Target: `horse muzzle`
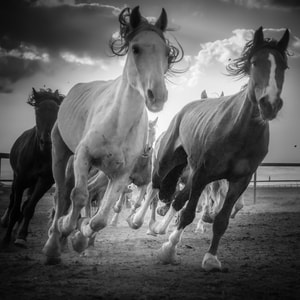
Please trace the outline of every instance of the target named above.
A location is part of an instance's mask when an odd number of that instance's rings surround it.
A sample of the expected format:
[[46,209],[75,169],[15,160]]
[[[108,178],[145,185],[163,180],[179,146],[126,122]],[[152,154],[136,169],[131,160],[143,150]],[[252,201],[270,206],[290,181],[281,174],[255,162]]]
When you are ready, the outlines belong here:
[[274,100],[271,102],[268,96],[263,96],[258,102],[261,115],[263,119],[269,121],[275,119],[279,111],[282,107],[283,106],[283,102],[281,98],[279,97]]
[[158,112],[162,110],[166,101],[167,101],[167,94],[168,96],[167,90],[161,93],[154,93],[153,90],[149,89],[148,88],[146,95],[145,94],[146,101],[146,105],[148,109],[152,112]]

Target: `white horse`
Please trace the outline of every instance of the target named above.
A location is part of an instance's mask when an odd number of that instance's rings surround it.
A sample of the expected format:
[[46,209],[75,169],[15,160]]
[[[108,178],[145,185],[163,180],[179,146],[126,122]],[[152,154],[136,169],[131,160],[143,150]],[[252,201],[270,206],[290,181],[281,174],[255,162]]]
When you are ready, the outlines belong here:
[[[120,36],[118,40],[111,41],[111,48],[114,54],[121,55],[128,54],[122,75],[115,80],[105,81],[98,81],[77,84],[69,92],[59,110],[57,122],[52,132],[53,150],[53,170],[56,187],[55,215],[49,231],[49,237],[44,247],[43,251],[46,256],[46,264],[58,263],[60,259],[62,243],[68,235],[77,228],[80,232],[74,241],[75,248],[83,250],[88,244],[89,239],[94,237],[97,232],[106,226],[112,207],[129,182],[129,177],[138,158],[144,150],[147,139],[148,121],[147,108],[154,113],[162,110],[168,95],[165,83],[165,75],[174,62],[178,61],[179,50],[172,46],[164,35],[167,25],[167,16],[164,9],[154,25],[148,21],[139,13],[139,7],[135,7],[132,11],[127,7],[119,14],[120,28]],[[91,218],[79,218],[80,212],[88,200],[88,174],[92,165],[100,170],[109,178],[109,182],[97,213]],[[67,178],[65,172],[69,158],[74,152],[74,172],[75,180],[74,187],[65,183]]]

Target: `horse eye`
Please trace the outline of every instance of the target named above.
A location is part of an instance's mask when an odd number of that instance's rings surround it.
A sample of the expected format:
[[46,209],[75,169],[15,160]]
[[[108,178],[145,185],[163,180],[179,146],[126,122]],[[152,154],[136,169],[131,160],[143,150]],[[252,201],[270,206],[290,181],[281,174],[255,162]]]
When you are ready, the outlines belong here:
[[132,52],[135,54],[139,54],[140,50],[138,46],[134,45],[133,47],[132,45]]
[[252,61],[251,63],[255,68],[257,66],[257,62],[256,61]]

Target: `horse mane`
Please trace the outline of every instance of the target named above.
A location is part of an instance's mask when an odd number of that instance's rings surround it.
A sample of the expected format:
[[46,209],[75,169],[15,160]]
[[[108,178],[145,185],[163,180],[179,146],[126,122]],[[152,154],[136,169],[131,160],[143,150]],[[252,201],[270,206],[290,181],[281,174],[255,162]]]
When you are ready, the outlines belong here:
[[34,107],[38,107],[42,101],[43,102],[45,100],[54,100],[59,106],[63,100],[65,96],[64,95],[59,93],[58,90],[57,90],[53,92],[50,88],[46,89],[41,89],[38,91],[37,91],[33,88],[31,93],[28,98],[27,103],[32,106]]
[[[157,33],[163,40],[167,45],[169,50],[168,57],[168,71],[177,72],[181,72],[177,70],[175,71],[172,67],[175,63],[180,62],[184,56],[184,52],[182,47],[179,42],[175,39],[179,47],[174,46],[164,35],[164,32],[162,31],[156,26],[147,20],[145,17],[141,16],[141,20],[140,24],[136,28],[132,28],[129,21],[132,10],[128,7],[123,9],[119,15],[120,30],[118,36],[111,38],[109,42],[109,46],[113,54],[117,56],[123,56],[127,54],[130,42],[139,32],[144,31],[153,31]],[[171,29],[166,29],[166,31],[171,31]]]
[[278,44],[276,40],[271,38],[264,38],[264,40],[262,44],[258,45],[258,46],[254,44],[253,40],[248,41],[244,47],[244,48],[240,57],[235,59],[225,67],[227,71],[229,76],[235,76],[239,78],[237,79],[240,79],[248,75],[249,75],[250,64],[250,60],[253,55],[258,51],[266,48],[273,49],[279,51],[283,58],[286,64],[287,62],[287,55],[289,55],[288,50],[284,51],[278,47]]

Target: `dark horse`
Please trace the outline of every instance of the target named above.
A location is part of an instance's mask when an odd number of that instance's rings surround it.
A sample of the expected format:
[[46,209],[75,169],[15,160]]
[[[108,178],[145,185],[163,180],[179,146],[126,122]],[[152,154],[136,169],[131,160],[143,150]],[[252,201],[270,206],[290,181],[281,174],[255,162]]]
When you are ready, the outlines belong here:
[[[17,233],[15,244],[22,246],[26,246],[26,239],[28,232],[28,225],[34,213],[35,207],[38,202],[54,183],[52,172],[52,165],[51,150],[52,146],[51,139],[51,130],[57,118],[58,109],[64,97],[57,90],[53,93],[50,88],[46,90],[42,89],[38,92],[33,88],[27,103],[34,107],[35,113],[36,125],[32,128],[22,133],[17,139],[13,145],[10,152],[10,163],[13,170],[13,180],[9,206],[1,219],[2,225],[8,228],[4,237],[4,243],[9,243],[11,238],[12,232],[14,227],[17,222],[19,223],[19,229]],[[22,197],[25,189],[28,189],[28,196],[21,209]]]
[[[186,226],[193,222],[199,197],[207,184],[213,181],[224,179],[228,180],[229,186],[224,203],[220,211],[215,217],[213,225],[213,234],[211,244],[202,262],[202,267],[206,270],[221,269],[221,263],[216,256],[220,240],[225,232],[229,222],[229,217],[236,202],[247,187],[253,174],[268,152],[269,138],[269,122],[276,117],[283,104],[281,97],[285,71],[287,67],[287,48],[289,40],[289,33],[287,29],[280,41],[264,38],[262,26],[255,33],[253,39],[246,44],[241,56],[232,62],[228,67],[229,74],[237,76],[249,76],[248,85],[236,94],[215,99],[195,101],[188,104],[174,117],[162,139],[154,167],[152,178],[152,186],[153,190],[149,195],[149,199],[159,192],[160,199],[167,199],[175,192],[178,179],[185,167],[189,167],[190,171],[185,187],[176,195],[171,207],[161,223],[163,227],[168,225],[176,212],[180,210],[180,218],[176,229],[171,233],[168,242],[164,243],[159,252],[159,257],[163,263],[170,263],[174,262],[178,243]],[[161,226],[157,226],[155,233],[165,232]]]

